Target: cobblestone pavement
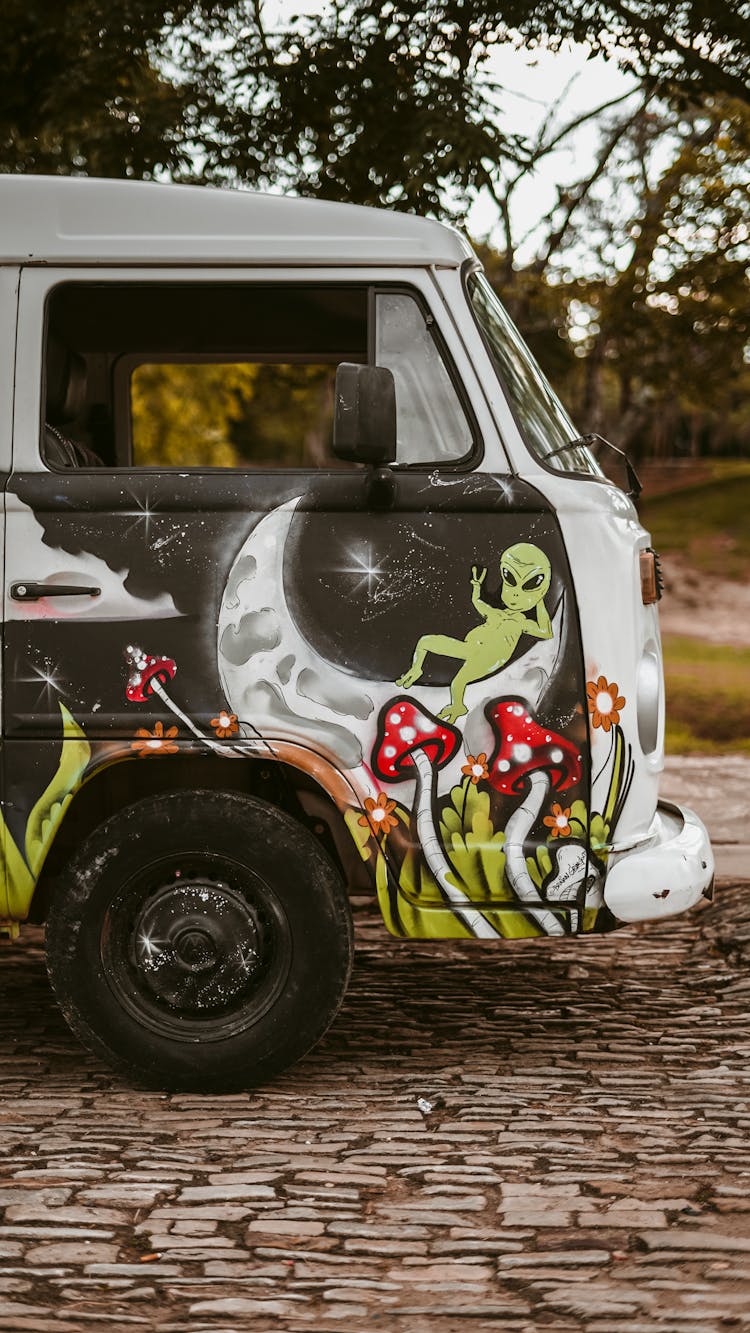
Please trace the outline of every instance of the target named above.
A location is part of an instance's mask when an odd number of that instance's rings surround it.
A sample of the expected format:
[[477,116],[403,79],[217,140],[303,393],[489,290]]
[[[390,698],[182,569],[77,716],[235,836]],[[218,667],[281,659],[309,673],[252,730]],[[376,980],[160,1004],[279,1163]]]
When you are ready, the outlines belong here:
[[0,1176],[0,1329],[68,1332],[97,1327],[223,1333],[392,1329],[436,1333],[460,1328],[645,1333],[710,1333],[750,1327],[750,886],[726,885],[715,903],[687,917],[583,941],[401,944],[388,940],[366,903],[358,913],[359,949],[349,995],[338,1021],[315,1053],[267,1090],[228,1097],[166,1096],[133,1090],[80,1050],[58,1015],[47,986],[39,933],[0,948],[0,989],[7,1018],[0,1086],[2,1165]]

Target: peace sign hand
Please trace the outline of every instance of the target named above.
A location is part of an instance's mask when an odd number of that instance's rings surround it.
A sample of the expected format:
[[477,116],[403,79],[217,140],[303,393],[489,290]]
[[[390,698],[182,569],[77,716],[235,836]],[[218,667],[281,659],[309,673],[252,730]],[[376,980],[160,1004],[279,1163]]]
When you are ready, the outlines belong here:
[[474,591],[478,592],[482,585],[486,576],[487,571],[486,567],[481,569],[481,573],[477,573],[478,567],[476,566],[472,566],[472,573],[471,584]]

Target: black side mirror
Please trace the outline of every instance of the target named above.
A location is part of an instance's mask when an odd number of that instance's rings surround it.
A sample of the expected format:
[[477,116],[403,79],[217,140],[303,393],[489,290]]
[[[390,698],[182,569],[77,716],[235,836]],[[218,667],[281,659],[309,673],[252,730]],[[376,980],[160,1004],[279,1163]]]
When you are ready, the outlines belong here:
[[395,386],[392,372],[384,367],[341,362],[337,368],[335,386],[335,406],[333,436],[333,451],[340,459],[384,467],[396,459],[396,409]]

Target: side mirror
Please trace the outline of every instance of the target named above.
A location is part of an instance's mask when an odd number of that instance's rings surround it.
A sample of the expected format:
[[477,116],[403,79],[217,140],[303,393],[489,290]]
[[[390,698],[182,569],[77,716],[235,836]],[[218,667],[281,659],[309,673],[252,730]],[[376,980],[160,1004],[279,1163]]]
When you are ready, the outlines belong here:
[[340,459],[384,467],[396,459],[396,409],[395,384],[392,372],[384,367],[341,362],[337,368],[335,384],[335,406],[333,436],[333,451]]

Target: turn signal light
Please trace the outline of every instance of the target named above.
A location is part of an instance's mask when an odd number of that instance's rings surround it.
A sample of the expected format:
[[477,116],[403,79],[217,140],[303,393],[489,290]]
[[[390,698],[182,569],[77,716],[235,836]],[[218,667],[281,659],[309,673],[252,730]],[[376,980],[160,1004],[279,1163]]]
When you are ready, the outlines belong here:
[[663,590],[663,583],[658,554],[651,548],[646,548],[640,552],[639,562],[642,599],[644,606],[655,603],[661,598]]

